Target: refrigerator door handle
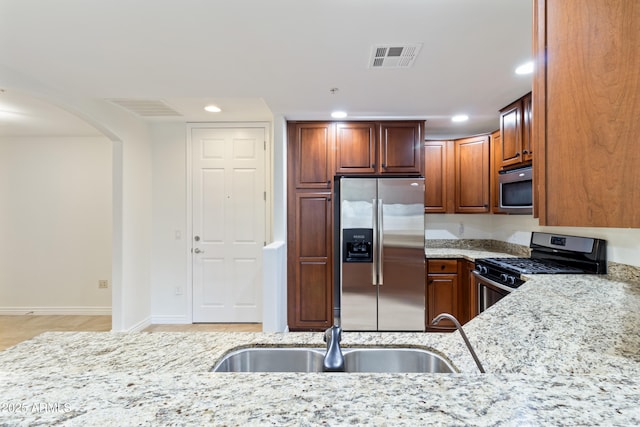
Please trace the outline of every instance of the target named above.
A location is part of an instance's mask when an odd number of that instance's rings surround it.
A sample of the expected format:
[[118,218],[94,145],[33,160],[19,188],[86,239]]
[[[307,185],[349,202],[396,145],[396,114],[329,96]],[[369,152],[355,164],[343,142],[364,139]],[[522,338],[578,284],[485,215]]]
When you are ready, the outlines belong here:
[[378,251],[378,258],[377,262],[378,266],[378,285],[381,286],[383,285],[383,257],[384,253],[383,224],[383,203],[382,199],[378,199],[377,204],[377,223],[378,243],[377,247]]
[[374,229],[373,238],[373,255],[372,270],[371,277],[373,286],[377,286],[377,280],[378,264],[377,260],[378,244],[378,239],[377,230],[378,226],[377,221],[377,199],[372,199],[372,219]]

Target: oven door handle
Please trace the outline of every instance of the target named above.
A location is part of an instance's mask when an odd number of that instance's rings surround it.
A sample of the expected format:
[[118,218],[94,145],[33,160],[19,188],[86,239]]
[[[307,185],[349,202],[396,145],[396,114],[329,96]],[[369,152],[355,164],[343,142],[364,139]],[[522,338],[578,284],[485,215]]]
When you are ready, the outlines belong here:
[[481,275],[477,270],[473,270],[472,273],[475,277],[482,281],[483,281],[492,286],[497,288],[508,292],[512,292],[515,289],[494,281],[486,277]]

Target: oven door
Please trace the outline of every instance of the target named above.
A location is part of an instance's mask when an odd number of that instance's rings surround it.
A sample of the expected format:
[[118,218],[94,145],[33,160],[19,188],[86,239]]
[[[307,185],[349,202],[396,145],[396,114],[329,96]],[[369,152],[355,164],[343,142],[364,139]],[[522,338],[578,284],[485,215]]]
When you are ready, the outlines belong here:
[[478,271],[474,270],[472,273],[474,276],[477,289],[478,307],[478,313],[481,313],[506,296],[511,293],[512,289],[504,285],[482,276]]

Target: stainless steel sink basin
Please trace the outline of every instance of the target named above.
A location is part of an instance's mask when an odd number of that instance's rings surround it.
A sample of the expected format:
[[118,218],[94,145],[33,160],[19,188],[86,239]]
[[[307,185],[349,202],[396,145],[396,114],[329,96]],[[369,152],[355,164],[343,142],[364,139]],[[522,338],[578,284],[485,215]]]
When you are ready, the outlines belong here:
[[[212,372],[322,372],[325,349],[318,348],[253,347],[236,350],[226,355],[212,368]],[[409,372],[432,373],[451,373],[455,371],[452,365],[440,356],[427,350],[411,348],[383,347],[381,348],[343,348],[345,363],[345,372],[396,373]]]
[[322,372],[325,349],[302,348],[264,347],[254,347],[236,350],[228,354],[219,361],[212,369],[213,372]]
[[432,352],[426,350],[411,348],[361,348],[359,349],[344,349],[345,368],[345,372],[378,372],[399,373],[408,372],[431,373],[450,373],[455,372],[454,368],[442,357]]

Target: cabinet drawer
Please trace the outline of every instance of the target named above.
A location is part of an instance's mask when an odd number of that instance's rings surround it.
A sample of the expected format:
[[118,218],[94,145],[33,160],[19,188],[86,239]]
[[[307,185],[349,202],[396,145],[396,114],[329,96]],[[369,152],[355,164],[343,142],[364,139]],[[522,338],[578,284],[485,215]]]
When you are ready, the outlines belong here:
[[457,273],[457,259],[452,259],[450,260],[428,260],[427,267],[428,274],[447,273]]

